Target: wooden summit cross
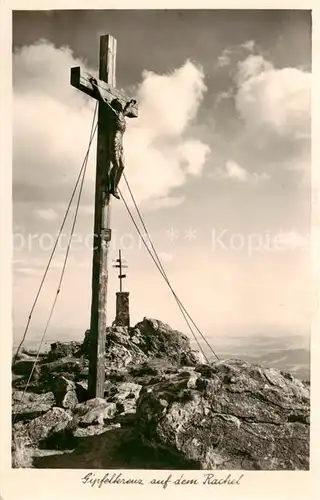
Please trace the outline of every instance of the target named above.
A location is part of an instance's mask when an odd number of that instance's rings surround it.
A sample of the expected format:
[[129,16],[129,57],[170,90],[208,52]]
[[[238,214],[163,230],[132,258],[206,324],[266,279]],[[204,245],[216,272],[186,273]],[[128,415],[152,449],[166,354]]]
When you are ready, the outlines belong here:
[[[92,299],[91,306],[89,368],[88,383],[88,398],[104,397],[105,368],[104,363],[106,326],[107,284],[108,278],[108,251],[111,239],[110,218],[110,196],[106,181],[109,177],[111,160],[110,141],[112,134],[112,124],[108,118],[107,106],[100,98],[98,117],[97,162],[96,171],[94,231],[92,283]],[[99,78],[96,82],[102,96],[109,104],[116,98],[124,106],[130,99],[115,88],[116,82],[116,39],[109,35],[100,36],[100,47]],[[91,75],[87,74],[79,67],[73,67],[71,71],[71,85],[95,98],[99,97],[90,82]],[[136,104],[132,104],[126,116],[131,117],[138,117],[138,108]]]

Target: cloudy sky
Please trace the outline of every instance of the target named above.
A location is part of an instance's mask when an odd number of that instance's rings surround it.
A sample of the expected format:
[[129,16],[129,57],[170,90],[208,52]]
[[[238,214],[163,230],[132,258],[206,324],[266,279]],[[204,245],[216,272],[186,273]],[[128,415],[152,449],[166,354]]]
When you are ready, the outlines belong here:
[[[140,118],[129,120],[125,141],[126,174],[167,273],[176,292],[202,331],[215,345],[215,339],[232,335],[308,335],[312,302],[309,278],[310,154],[311,20],[308,11],[72,11],[20,12],[13,15],[13,68],[14,90],[13,114],[14,288],[13,294],[15,335],[20,338],[85,154],[94,110],[94,101],[69,85],[70,67],[80,65],[94,74],[98,69],[99,35],[110,33],[118,39],[117,68],[117,86],[139,99]],[[187,333],[187,329],[171,294],[140,241],[122,203],[115,201],[112,208],[113,226],[112,258],[116,258],[120,247],[129,265],[125,287],[130,293],[132,323],[138,322],[144,316],[156,317]],[[51,327],[52,336],[81,335],[89,324],[91,284],[91,259],[90,240],[93,224],[93,200],[95,169],[95,142],[89,160],[82,202],[66,275]],[[67,240],[66,234],[54,260],[48,279],[34,316],[30,335],[36,336],[45,323],[59,279]],[[117,284],[116,270],[110,269],[108,323],[114,319]]]

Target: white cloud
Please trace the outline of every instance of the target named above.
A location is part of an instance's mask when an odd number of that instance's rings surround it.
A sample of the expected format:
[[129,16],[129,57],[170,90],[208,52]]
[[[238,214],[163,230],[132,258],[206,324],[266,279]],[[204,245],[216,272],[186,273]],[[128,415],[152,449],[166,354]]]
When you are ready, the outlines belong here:
[[140,103],[140,114],[138,124],[140,128],[146,128],[149,134],[152,138],[160,136],[180,136],[185,129],[189,121],[195,117],[204,92],[207,90],[203,80],[204,76],[201,68],[197,67],[188,60],[182,67],[169,74],[159,75],[150,71],[144,71],[142,76],[143,80],[138,91],[138,96]]
[[45,40],[41,40],[32,45],[23,47],[15,51],[13,61],[13,81],[15,94],[28,94],[29,97],[45,96],[61,103],[78,106],[80,102],[85,105],[86,99],[84,94],[75,92],[70,85],[70,67],[82,64],[81,60],[74,58],[71,49],[67,47],[55,48],[54,45]]
[[222,68],[229,65],[231,61],[230,56],[230,51],[229,49],[225,49],[222,54],[218,57],[216,67],[218,68]]
[[223,68],[228,67],[234,64],[235,59],[240,54],[238,53],[243,53],[243,49],[244,50],[251,53],[255,47],[255,40],[249,40],[240,45],[229,46],[222,51],[220,56],[218,56],[217,61],[215,66],[219,69]]
[[177,147],[177,152],[180,164],[181,164],[185,172],[190,175],[197,176],[201,175],[203,166],[205,162],[206,158],[210,151],[210,147],[198,140],[186,140]]
[[218,168],[212,173],[211,173],[210,177],[217,178],[228,179],[236,182],[245,183],[257,184],[263,181],[270,179],[269,175],[265,173],[258,173],[254,172],[252,173],[247,170],[241,166],[236,162],[232,160],[228,160],[225,164],[223,168]]
[[249,55],[245,60],[238,62],[238,66],[237,79],[238,85],[240,85],[251,78],[255,77],[264,72],[273,69],[273,65],[269,62],[264,59],[261,55]]
[[[243,49],[250,52],[256,49],[254,41],[250,40],[241,46],[230,48],[228,54],[231,58],[231,73],[233,80],[233,87],[217,95],[215,106],[225,99],[232,97],[237,114],[241,121],[239,125],[239,133],[236,139],[236,149],[248,162],[249,170],[257,169],[257,173],[251,175],[251,180],[259,181],[266,180],[267,174],[261,172],[275,172],[280,169],[288,171],[300,170],[300,186],[308,185],[310,181],[311,119],[311,73],[302,69],[290,67],[276,68],[271,61],[258,54],[246,54],[245,58],[239,61],[239,55],[243,54]],[[247,181],[248,176],[243,172],[238,171],[229,165],[224,167],[221,176],[228,177],[236,177],[240,181]]]
[[238,69],[238,90],[235,99],[236,108],[247,125],[251,129],[261,129],[275,133],[280,136],[309,137],[310,133],[310,106],[311,74],[295,68],[289,68],[275,69],[272,64],[261,57],[251,55],[240,63]]
[[248,180],[248,173],[245,169],[241,167],[235,162],[231,160],[227,161],[227,162],[225,166],[226,176],[232,179],[237,180],[241,182],[244,182]]
[[[13,63],[14,71],[14,158],[13,179],[17,194],[33,200],[35,195],[45,199],[49,197],[58,202],[67,197],[79,171],[87,147],[94,106],[94,101],[72,87],[69,82],[70,67],[85,64],[74,58],[70,48],[56,48],[47,42],[43,41],[32,46],[24,47],[14,55]],[[203,71],[188,60],[182,67],[169,74],[161,75],[145,71],[137,91],[140,106],[138,119],[128,121],[128,129],[125,136],[126,173],[138,204],[168,197],[172,189],[187,183],[189,176],[200,176],[209,149],[207,145],[188,136],[188,125],[196,115],[205,90]],[[89,158],[85,188],[86,204],[93,202],[95,170],[95,150]],[[91,73],[95,73],[90,68],[86,68]]]
[[127,176],[135,195],[142,202],[150,200],[167,198],[172,189],[182,186],[188,179],[190,175],[199,176],[202,172],[207,154],[210,150],[208,146],[200,141],[190,138],[182,139],[181,135],[185,132],[190,121],[194,118],[206,88],[203,82],[203,72],[188,61],[183,67],[169,75],[159,75],[149,72],[144,72],[144,79],[139,88],[138,97],[140,104],[139,120],[132,120],[128,126],[128,132],[124,139],[128,165]]
[[56,211],[54,209],[50,208],[51,209],[36,209],[35,208],[34,213],[37,218],[47,220],[47,221],[54,220],[58,217],[58,215]]
[[259,173],[254,172],[251,174],[253,181],[258,182],[260,182],[265,181],[271,179],[271,176],[265,172]]
[[179,196],[175,197],[169,197],[159,198],[150,202],[148,205],[148,209],[151,210],[156,210],[160,208],[172,208],[180,205],[185,201],[185,197],[183,196]]
[[300,186],[307,185],[310,181],[311,126],[310,122],[311,108],[311,73],[297,68],[287,67],[278,69],[260,55],[250,55],[238,64],[238,70],[235,79],[235,88],[234,97],[235,107],[242,122],[242,128],[238,138],[238,145],[246,156],[256,159],[255,164],[256,168],[268,171],[285,170],[300,170]]
[[233,98],[234,94],[234,90],[232,87],[225,91],[218,93],[216,97],[214,102],[214,106],[216,107],[223,101]]
[[255,47],[255,42],[254,40],[250,40],[242,44],[242,48],[251,52]]

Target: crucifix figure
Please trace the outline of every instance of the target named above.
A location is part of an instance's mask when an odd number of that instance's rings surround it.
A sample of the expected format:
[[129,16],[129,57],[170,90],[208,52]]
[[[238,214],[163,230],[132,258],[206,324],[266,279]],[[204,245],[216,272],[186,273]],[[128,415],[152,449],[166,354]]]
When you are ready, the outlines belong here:
[[125,106],[123,107],[120,101],[116,98],[109,103],[107,98],[104,97],[100,90],[96,79],[91,76],[89,80],[98,96],[100,101],[106,105],[106,111],[108,114],[108,118],[110,125],[109,144],[109,148],[112,166],[109,176],[108,183],[109,192],[118,199],[120,198],[117,189],[124,169],[123,140],[123,136],[126,129],[126,116],[130,115],[132,105],[136,105],[136,100],[132,99],[126,102]]
[[111,194],[118,198],[117,187],[124,167],[123,152],[123,134],[125,130],[125,117],[133,118],[138,116],[138,107],[136,101],[129,98],[116,88],[115,68],[116,62],[116,39],[109,35],[102,35],[100,39],[100,51],[99,78],[95,80],[79,67],[71,68],[71,85],[99,101],[98,125],[97,158],[95,193],[95,205],[93,247],[92,285],[91,315],[90,319],[88,393],[89,398],[104,397],[105,363],[106,312],[107,306],[108,261],[108,254],[111,238],[110,220],[111,216],[110,204],[111,200]]

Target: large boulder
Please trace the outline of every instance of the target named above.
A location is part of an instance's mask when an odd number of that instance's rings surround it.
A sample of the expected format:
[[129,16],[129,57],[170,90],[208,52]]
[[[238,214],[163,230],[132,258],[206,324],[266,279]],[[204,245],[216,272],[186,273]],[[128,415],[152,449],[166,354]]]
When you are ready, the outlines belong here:
[[78,341],[70,341],[68,342],[57,342],[51,343],[51,348],[47,356],[47,361],[54,361],[60,358],[71,357],[81,357],[81,349],[82,343]]
[[28,433],[33,443],[38,443],[46,439],[53,434],[58,433],[64,430],[72,420],[71,414],[62,409],[57,407],[53,407],[50,411],[34,420],[28,424]]
[[[105,350],[106,370],[114,369],[118,370],[132,363],[139,363],[146,360],[146,356],[136,344],[131,341],[130,333],[130,329],[126,327],[114,327],[107,328]],[[86,356],[89,354],[90,346],[90,331],[87,330],[82,349]]]
[[40,450],[38,449],[45,447],[47,442],[51,439],[51,442],[56,442],[56,436],[63,435],[72,420],[72,416],[67,411],[60,408],[53,407],[48,411],[38,417],[31,420],[27,423],[20,421],[14,423],[12,431],[12,467],[17,468],[28,468],[33,467],[34,462],[34,458]]
[[72,416],[65,410],[61,408],[53,407],[49,411],[25,424],[18,422],[13,426],[14,440],[17,443],[23,443],[24,447],[35,448],[41,446],[41,443],[51,437],[52,435],[60,433],[65,430],[72,420]]
[[78,358],[79,357],[65,356],[67,357],[60,358],[50,362],[43,362],[39,367],[39,376],[38,385],[44,390],[48,391],[53,389],[55,385],[55,381],[57,377],[64,377],[72,382],[77,381],[87,377],[88,365],[88,361],[84,357]]
[[174,330],[168,325],[158,320],[149,318],[144,318],[141,322],[137,324],[131,332],[132,338],[142,351],[149,357],[154,357],[165,358],[171,361],[171,362],[183,365],[193,365],[198,362],[198,358],[190,346],[190,342],[189,338],[178,331]]
[[35,359],[32,357],[22,354],[20,356],[19,354],[19,359],[13,364],[12,371],[14,375],[21,375],[25,377],[29,377],[32,371],[34,375],[38,374],[37,365],[35,367]]
[[77,396],[75,383],[63,376],[56,376],[53,381],[53,391],[55,398],[56,404],[61,407],[70,409],[75,407],[79,403]]
[[38,349],[24,347],[21,349],[21,353],[32,357],[37,357],[41,359],[42,357],[47,356],[48,352],[49,352],[50,348],[48,345],[44,344],[43,343],[38,353]]
[[117,405],[113,402],[108,402],[101,398],[93,398],[83,403],[79,403],[73,410],[73,419],[69,426],[69,430],[74,437],[87,437],[101,434],[120,425],[115,425],[112,420],[117,412]]
[[47,412],[54,406],[55,400],[53,393],[51,392],[40,394],[33,393],[16,390],[14,390],[12,394],[12,414],[14,421],[21,421],[19,420],[27,421],[37,417]]
[[75,384],[76,395],[79,403],[82,403],[89,399],[88,394],[88,382],[85,380],[77,382]]
[[136,409],[136,403],[138,399],[140,391],[142,386],[138,384],[131,382],[124,382],[113,386],[110,397],[109,395],[108,401],[115,402],[117,411],[121,414],[130,414],[135,413]]
[[301,469],[309,469],[309,387],[290,375],[273,369],[264,369],[239,360],[226,360],[207,365],[197,365],[193,371],[183,371],[166,381],[150,386],[146,386],[141,390],[137,410],[137,421],[140,433],[152,446],[165,448],[187,460],[193,461],[201,469],[250,469],[254,470]]
[[94,398],[82,403],[77,405],[74,410],[75,420],[77,424],[83,427],[96,424],[102,425],[106,422],[113,418],[116,412],[116,403],[108,402],[101,398]]

